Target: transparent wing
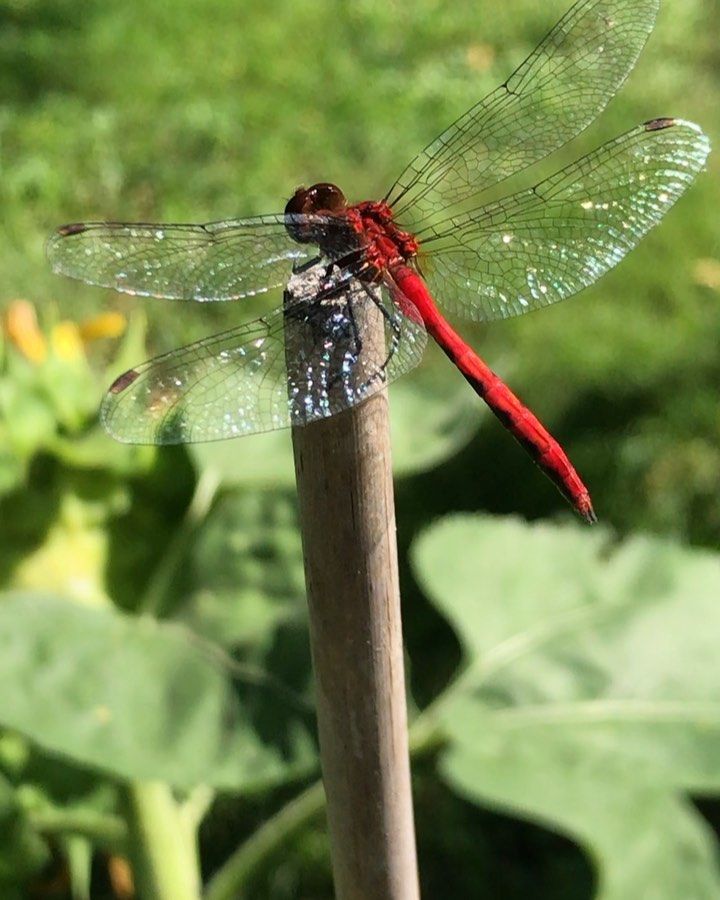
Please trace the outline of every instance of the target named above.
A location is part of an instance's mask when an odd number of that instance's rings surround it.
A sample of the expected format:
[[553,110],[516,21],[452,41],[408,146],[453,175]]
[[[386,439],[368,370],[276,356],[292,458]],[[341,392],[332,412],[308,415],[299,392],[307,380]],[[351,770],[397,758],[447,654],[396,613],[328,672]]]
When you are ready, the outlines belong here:
[[[106,430],[119,441],[146,444],[175,444],[223,439],[317,421],[360,403],[419,362],[427,339],[418,316],[404,316],[379,287],[370,287],[343,273],[328,281],[323,266],[321,294],[316,296],[312,273],[292,277],[285,308],[234,329],[160,356],[121,375],[112,385],[102,405],[101,418]],[[382,324],[369,337],[359,329],[367,315],[381,316]]]
[[78,223],[61,227],[48,241],[47,252],[53,271],[96,285],[135,295],[199,301],[230,300],[261,293],[284,285],[296,264],[318,254],[315,244],[299,244],[289,236],[286,225],[290,223],[312,228],[325,247],[334,243],[340,256],[349,250],[344,240],[329,240],[328,233],[338,234],[342,226],[335,219],[319,216],[288,216],[278,215],[203,224]]
[[478,321],[510,317],[556,302],[585,288],[618,263],[662,217],[692,182],[706,161],[710,142],[697,125],[680,120],[658,119],[627,132],[531,188],[479,209],[438,224],[420,246],[427,251],[427,262],[421,261],[422,272],[444,308]]
[[535,50],[504,83],[471,108],[416,157],[404,171],[387,196],[398,221],[412,233],[420,229],[438,213],[450,214],[450,207],[476,197],[479,192],[542,159],[581,132],[601,112],[628,76],[655,22],[659,0],[578,0]]

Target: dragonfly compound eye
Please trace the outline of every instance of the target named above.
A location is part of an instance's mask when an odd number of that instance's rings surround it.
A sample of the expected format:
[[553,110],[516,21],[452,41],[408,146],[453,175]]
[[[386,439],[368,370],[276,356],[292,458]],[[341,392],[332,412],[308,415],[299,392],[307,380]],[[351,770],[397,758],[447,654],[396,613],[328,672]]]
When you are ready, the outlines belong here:
[[317,233],[310,222],[302,222],[298,217],[317,215],[332,215],[344,212],[347,208],[347,202],[343,193],[338,187],[330,183],[319,183],[308,188],[300,187],[288,202],[285,209],[286,221],[286,228],[293,239],[301,243],[317,242]]

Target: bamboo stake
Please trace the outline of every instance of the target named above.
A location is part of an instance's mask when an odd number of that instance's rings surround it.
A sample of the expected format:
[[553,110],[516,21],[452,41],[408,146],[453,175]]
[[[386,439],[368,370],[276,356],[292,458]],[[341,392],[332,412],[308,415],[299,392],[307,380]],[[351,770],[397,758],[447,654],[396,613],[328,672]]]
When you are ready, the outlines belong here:
[[[387,396],[385,389],[356,408],[311,425],[292,429],[310,619],[310,634],[316,685],[320,747],[337,900],[419,900],[414,834],[407,731],[407,719]],[[365,347],[384,346],[380,316],[362,323]]]

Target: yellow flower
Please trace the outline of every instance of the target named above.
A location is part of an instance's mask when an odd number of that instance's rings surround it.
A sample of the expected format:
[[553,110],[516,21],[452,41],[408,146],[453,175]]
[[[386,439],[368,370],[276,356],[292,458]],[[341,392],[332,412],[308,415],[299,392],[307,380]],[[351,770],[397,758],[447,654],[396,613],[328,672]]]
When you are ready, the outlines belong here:
[[94,340],[102,338],[116,338],[124,333],[126,326],[126,319],[121,313],[110,311],[98,315],[82,322],[79,327],[81,337],[84,342],[88,342]]
[[79,327],[75,322],[64,320],[53,326],[50,335],[50,343],[54,354],[58,359],[68,362],[74,362],[84,359],[85,355]]
[[[103,338],[117,338],[124,332],[126,325],[125,317],[117,312],[107,312],[78,323],[66,319],[53,326],[50,332],[50,346],[54,355],[64,361],[77,361],[85,357],[85,345],[91,341]],[[28,360],[36,364],[44,363],[48,353],[48,342],[39,328],[35,308],[28,300],[16,300],[11,303],[5,315],[4,330],[8,337]]]
[[10,305],[5,314],[4,329],[8,337],[26,358],[32,362],[38,364],[42,363],[47,355],[47,342],[38,325],[35,309],[30,302],[23,300],[15,300]]

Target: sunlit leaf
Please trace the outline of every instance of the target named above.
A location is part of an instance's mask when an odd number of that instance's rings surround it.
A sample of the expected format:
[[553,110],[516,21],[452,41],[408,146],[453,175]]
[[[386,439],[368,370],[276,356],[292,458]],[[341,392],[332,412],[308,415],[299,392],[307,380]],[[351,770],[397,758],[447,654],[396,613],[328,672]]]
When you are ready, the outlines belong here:
[[0,680],[4,686],[0,700],[0,722],[25,734],[47,750],[125,778],[149,780],[161,779],[181,788],[203,783],[219,787],[236,788],[282,780],[313,765],[314,756],[307,733],[296,722],[285,736],[282,748],[259,737],[228,673],[208,644],[200,644],[186,629],[150,619],[125,616],[110,609],[86,608],[48,595],[6,594],[0,603]]
[[283,746],[298,719],[313,725],[313,707],[308,698],[312,683],[303,564],[295,498],[291,492],[229,491],[219,499],[188,553],[187,595],[180,599],[176,615],[196,632],[231,650],[244,675],[254,687],[245,697],[257,727],[265,737]]
[[395,475],[403,476],[427,470],[451,457],[470,441],[487,409],[451,365],[444,358],[435,365],[426,363],[420,371],[400,381],[391,388],[391,424],[393,467]]
[[714,842],[683,792],[720,790],[720,668],[717,664],[717,634],[720,627],[720,560],[712,555],[641,537],[613,547],[604,532],[459,516],[440,522],[418,541],[414,555],[418,575],[427,592],[455,627],[465,652],[466,669],[439,704],[438,715],[451,740],[443,771],[458,790],[480,803],[499,806],[563,832],[581,842],[599,866],[599,896],[606,900],[651,897],[661,900],[715,897],[720,889]]
[[219,643],[244,649],[254,655],[267,652],[275,629],[282,623],[305,616],[305,587],[296,502],[291,494],[258,491],[228,492],[218,500],[189,552],[188,594],[180,610],[181,617],[193,630]]

